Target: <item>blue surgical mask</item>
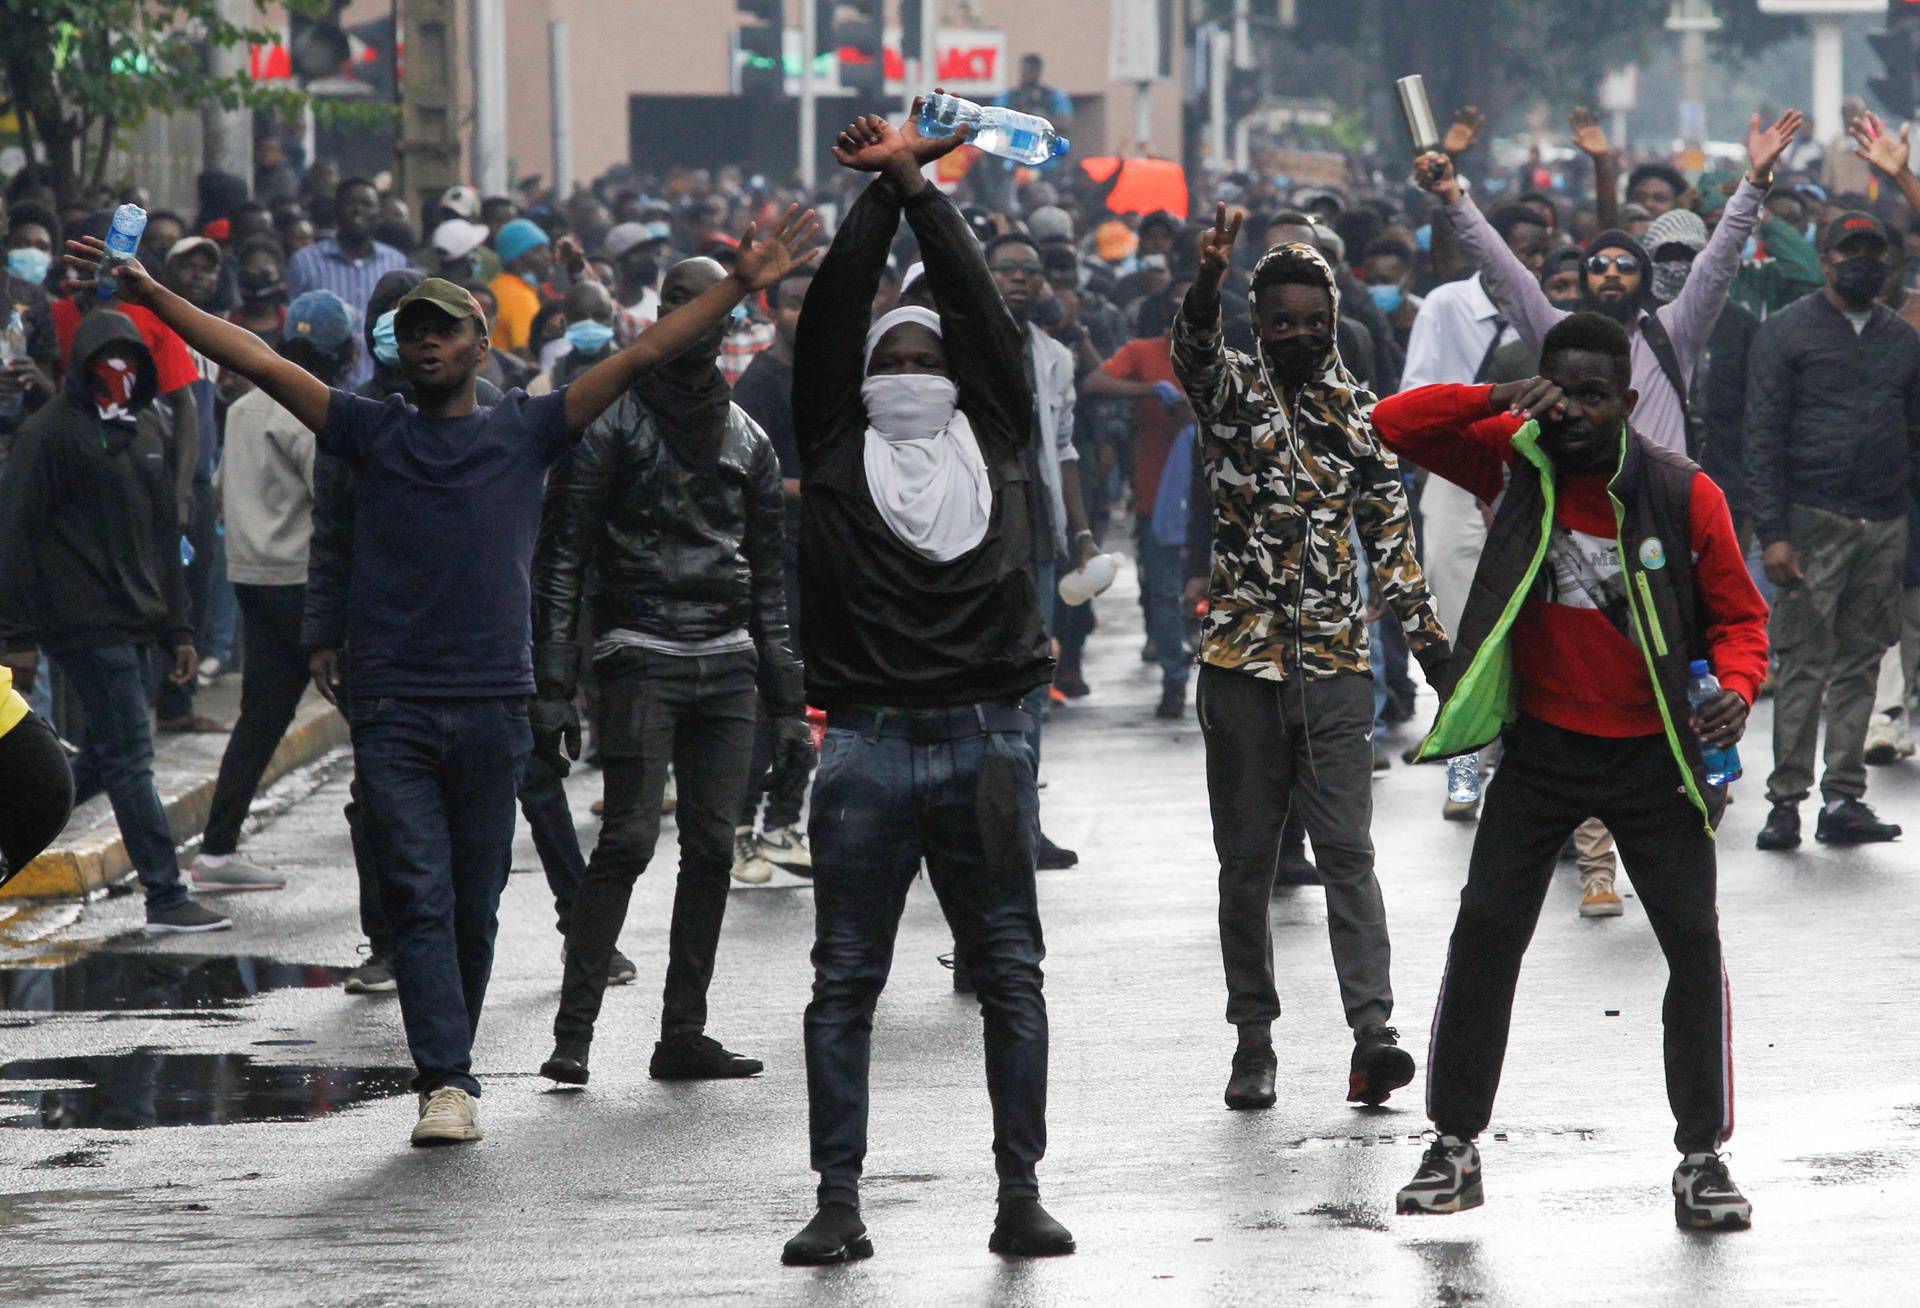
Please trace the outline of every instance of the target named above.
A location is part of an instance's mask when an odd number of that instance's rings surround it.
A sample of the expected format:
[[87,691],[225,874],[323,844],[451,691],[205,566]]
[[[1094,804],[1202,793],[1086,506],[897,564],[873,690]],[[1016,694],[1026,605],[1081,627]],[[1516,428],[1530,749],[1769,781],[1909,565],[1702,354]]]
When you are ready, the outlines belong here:
[[1401,307],[1404,297],[1403,288],[1398,284],[1370,284],[1367,289],[1375,305],[1384,313],[1391,314]]
[[1817,243],[1818,226],[1818,222],[1808,222],[1805,226],[1804,233],[1806,240],[1810,243]]
[[400,359],[395,328],[396,310],[388,310],[377,319],[372,331],[373,353],[378,361],[389,366],[397,365]]
[[1743,262],[1751,262],[1757,258],[1759,251],[1759,245],[1757,237],[1751,235],[1747,238],[1743,248],[1741,258]]
[[593,319],[570,323],[565,332],[565,337],[575,351],[585,354],[594,354],[602,350],[613,340],[614,327]]
[[31,284],[38,285],[44,282],[51,265],[51,256],[48,252],[29,247],[18,247],[7,252],[7,267],[11,274]]
[[1421,251],[1430,252],[1432,247],[1432,224],[1425,224],[1415,230],[1415,238],[1416,244]]

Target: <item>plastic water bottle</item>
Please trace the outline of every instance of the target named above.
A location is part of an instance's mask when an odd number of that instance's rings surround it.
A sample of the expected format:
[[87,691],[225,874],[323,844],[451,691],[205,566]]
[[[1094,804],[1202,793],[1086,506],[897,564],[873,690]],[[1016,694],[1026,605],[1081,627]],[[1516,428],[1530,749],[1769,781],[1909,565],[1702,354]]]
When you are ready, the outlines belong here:
[[183,567],[191,565],[197,555],[187,536],[183,534],[179,539],[181,562]]
[[[1735,746],[1715,747],[1702,742],[1703,761],[1709,785],[1726,785],[1741,777],[1743,769]],[[1722,696],[1722,687],[1712,672],[1708,660],[1693,660],[1690,665],[1691,677],[1686,695],[1690,706],[1696,713],[1716,702]]]
[[[0,331],[0,369],[6,369],[16,360],[25,360],[27,356],[26,332],[20,311],[16,308],[12,312],[6,327]],[[0,418],[18,418],[23,415],[25,406],[24,390],[0,393]]]
[[116,289],[111,270],[113,266],[130,261],[135,257],[138,245],[148,221],[147,212],[137,204],[121,204],[115,211],[105,243],[108,250],[97,275],[96,292],[98,298],[104,300],[112,297]]
[[983,151],[1033,167],[1066,154],[1071,147],[1068,138],[1058,135],[1049,120],[1000,106],[984,106],[954,95],[936,92],[926,97],[917,123],[920,134],[931,139],[950,136],[963,124],[972,124],[973,132],[967,142]]
[[1478,802],[1481,797],[1479,758],[1475,752],[1449,758],[1447,765],[1447,792],[1449,801],[1458,804],[1469,804]]

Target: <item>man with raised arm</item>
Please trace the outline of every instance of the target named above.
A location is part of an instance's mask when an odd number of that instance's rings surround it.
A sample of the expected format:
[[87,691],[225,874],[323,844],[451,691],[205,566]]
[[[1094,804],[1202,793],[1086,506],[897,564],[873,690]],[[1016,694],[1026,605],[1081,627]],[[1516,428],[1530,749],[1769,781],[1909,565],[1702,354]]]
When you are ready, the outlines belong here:
[[[200,353],[253,382],[314,433],[319,450],[351,465],[359,479],[347,621],[355,663],[351,722],[356,766],[371,815],[386,912],[394,935],[394,968],[420,1103],[412,1144],[433,1145],[479,1140],[471,1050],[491,970],[498,899],[508,877],[517,787],[532,745],[527,702],[533,691],[530,570],[547,466],[643,375],[701,337],[749,293],[775,282],[800,262],[815,229],[811,217],[790,210],[775,239],[757,244],[749,227],[735,271],[570,385],[538,399],[513,390],[493,406],[477,405],[474,378],[489,349],[486,323],[471,293],[442,279],[426,279],[396,306],[400,365],[415,394],[379,402],[329,387],[249,331],[200,311],[158,284],[136,260],[112,268],[122,299],[148,308]],[[67,259],[89,285],[105,254],[101,241],[69,242]]]
[[[1621,230],[1602,231],[1587,243],[1584,308],[1608,316],[1626,328],[1631,343],[1634,387],[1641,396],[1635,429],[1658,446],[1687,454],[1687,383],[1724,305],[1746,241],[1758,223],[1775,162],[1799,130],[1801,114],[1789,109],[1768,129],[1753,115],[1747,148],[1751,167],[1677,299],[1655,308],[1651,295],[1651,259],[1639,242]],[[1483,280],[1488,297],[1531,350],[1539,351],[1547,331],[1569,314],[1551,304],[1536,275],[1517,258],[1464,191],[1448,155],[1432,151],[1414,163],[1417,183],[1444,201],[1450,225]]]
[[[805,1015],[812,1167],[819,1175],[817,1214],[783,1249],[787,1264],[839,1263],[873,1254],[858,1204],[865,1151],[872,1024],[905,898],[923,860],[981,1003],[999,1193],[990,1250],[1015,1255],[1071,1254],[1074,1238],[1040,1206],[1036,1166],[1044,1153],[1048,1039],[1035,875],[1038,804],[1030,718],[1018,704],[1053,673],[1035,584],[1025,458],[1032,438],[1032,392],[1024,372],[1025,341],[964,218],[919,170],[959,144],[964,133],[934,142],[867,116],[841,134],[834,153],[844,167],[881,174],[852,206],[808,294],[796,337],[794,415],[803,469],[801,582],[807,702],[826,709],[829,724],[810,805],[816,911],[813,996]],[[901,307],[870,323],[870,308],[902,215],[918,239],[934,308]]]

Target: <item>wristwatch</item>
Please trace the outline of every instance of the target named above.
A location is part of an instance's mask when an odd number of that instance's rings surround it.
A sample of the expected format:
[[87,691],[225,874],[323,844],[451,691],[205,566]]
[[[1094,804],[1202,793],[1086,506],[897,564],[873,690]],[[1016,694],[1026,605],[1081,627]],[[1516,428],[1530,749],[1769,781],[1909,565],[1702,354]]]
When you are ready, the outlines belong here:
[[1769,189],[1773,183],[1774,177],[1772,169],[1768,169],[1763,173],[1756,174],[1751,168],[1746,178],[1761,189]]

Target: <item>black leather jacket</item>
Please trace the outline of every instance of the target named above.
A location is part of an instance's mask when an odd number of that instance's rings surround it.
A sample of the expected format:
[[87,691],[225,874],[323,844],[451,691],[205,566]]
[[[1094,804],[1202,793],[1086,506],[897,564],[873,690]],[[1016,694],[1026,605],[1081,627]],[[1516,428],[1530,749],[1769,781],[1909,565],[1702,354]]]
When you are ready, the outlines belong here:
[[630,391],[593,425],[549,477],[533,575],[535,672],[542,696],[570,696],[577,676],[575,625],[589,563],[598,577],[591,601],[596,637],[617,628],[679,641],[708,641],[745,627],[759,656],[759,684],[770,715],[796,715],[805,709],[799,667],[792,651],[784,589],[784,513],[780,468],[769,437],[738,405],[730,406],[715,468],[706,471],[689,466],[667,445],[645,404]]

